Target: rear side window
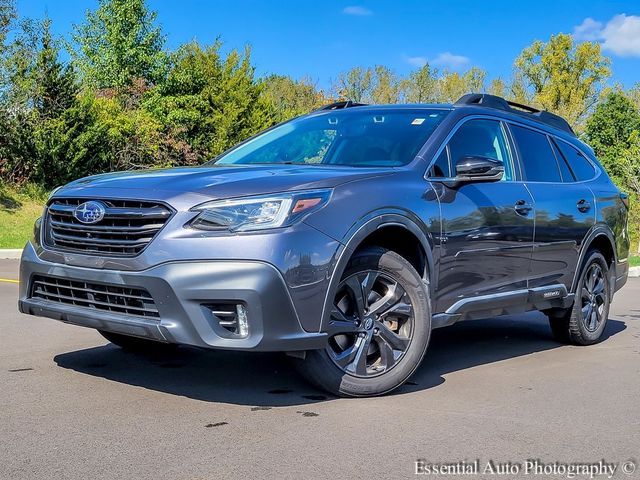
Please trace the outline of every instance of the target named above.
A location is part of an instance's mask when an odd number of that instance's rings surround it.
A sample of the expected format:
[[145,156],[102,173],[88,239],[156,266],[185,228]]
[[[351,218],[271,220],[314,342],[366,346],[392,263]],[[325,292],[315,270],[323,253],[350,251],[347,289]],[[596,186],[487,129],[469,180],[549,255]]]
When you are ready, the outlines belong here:
[[583,181],[592,179],[595,175],[595,171],[591,163],[577,149],[562,141],[556,142],[565,159],[571,168],[575,176],[578,181]]
[[525,179],[529,181],[544,182],[562,182],[560,171],[549,141],[546,135],[524,127],[512,126],[511,129],[520,154]]

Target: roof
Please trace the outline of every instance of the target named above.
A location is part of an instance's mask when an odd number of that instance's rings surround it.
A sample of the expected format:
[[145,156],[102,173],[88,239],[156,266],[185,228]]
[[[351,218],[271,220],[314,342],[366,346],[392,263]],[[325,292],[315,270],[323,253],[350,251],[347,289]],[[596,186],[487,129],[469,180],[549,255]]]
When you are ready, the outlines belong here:
[[473,107],[485,109],[497,110],[506,113],[557,129],[575,138],[575,133],[567,121],[563,118],[550,112],[513,102],[508,101],[502,97],[486,94],[466,94],[453,104],[401,104],[371,105],[349,101],[336,102],[321,108],[316,112],[327,111],[340,110],[348,108],[363,107],[400,110],[421,108],[456,109],[466,107]]

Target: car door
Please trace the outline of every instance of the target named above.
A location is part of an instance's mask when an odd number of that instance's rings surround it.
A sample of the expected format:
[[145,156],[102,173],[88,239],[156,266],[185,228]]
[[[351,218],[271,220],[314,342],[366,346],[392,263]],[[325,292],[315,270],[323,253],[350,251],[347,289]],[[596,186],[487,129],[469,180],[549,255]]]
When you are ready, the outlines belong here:
[[570,291],[583,240],[595,221],[595,202],[593,194],[586,183],[576,182],[576,176],[568,164],[563,153],[556,142],[562,142],[562,148],[574,148],[560,140],[555,141],[547,134],[524,126],[510,125],[511,131],[515,142],[525,184],[533,196],[535,207],[535,225],[534,244],[529,283],[530,288],[563,283]]
[[[465,121],[454,132],[439,153],[429,172],[434,187],[439,193],[442,220],[440,244],[438,289],[436,293],[435,312],[443,312],[459,300],[473,296],[490,295],[526,288],[532,252],[534,219],[533,199],[522,182],[516,182],[512,151],[504,125],[501,121],[487,118],[473,118]],[[505,164],[505,175],[501,181],[464,183],[455,185],[445,177],[455,177],[455,165],[458,160],[470,155],[477,155],[500,160]]]

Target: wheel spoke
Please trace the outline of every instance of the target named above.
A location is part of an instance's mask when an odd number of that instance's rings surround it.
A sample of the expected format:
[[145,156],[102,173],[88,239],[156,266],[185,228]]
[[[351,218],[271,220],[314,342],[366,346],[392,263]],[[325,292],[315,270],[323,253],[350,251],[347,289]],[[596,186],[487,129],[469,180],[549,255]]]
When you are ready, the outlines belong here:
[[586,287],[583,287],[582,291],[581,292],[582,296],[580,297],[584,300],[589,301],[590,299],[590,293]]
[[388,310],[400,301],[405,294],[404,289],[396,282],[388,285],[387,291],[384,296],[375,302],[371,305],[369,310],[369,314],[379,314]]
[[338,354],[334,355],[334,360],[341,368],[346,369],[355,359],[361,344],[363,340],[361,337],[357,337],[354,343],[349,347],[344,350]]
[[409,343],[409,339],[400,336],[384,324],[384,322],[376,321],[375,324],[376,328],[378,328],[377,336],[381,338],[385,342],[389,344],[392,349],[401,351],[405,351]]
[[591,314],[589,321],[589,327],[591,330],[595,330],[598,322],[597,309],[592,309]]
[[601,294],[604,290],[605,284],[603,277],[599,277],[596,281],[595,285],[594,286],[593,293],[597,295],[597,294]]
[[363,376],[367,374],[367,356],[368,352],[371,342],[371,335],[368,335],[364,337],[358,337],[361,341],[357,350],[354,360],[348,368],[358,375],[362,375]]
[[360,320],[364,317],[365,313],[365,309],[367,308],[366,299],[363,292],[362,284],[356,275],[355,275],[347,279],[346,283],[347,287],[351,290],[355,303],[355,307],[357,315]]
[[387,309],[380,313],[379,312],[379,317],[383,318],[391,314],[405,317],[409,317],[412,315],[413,311],[412,305],[409,303],[401,300],[399,302]]
[[395,363],[395,355],[394,350],[383,338],[378,336],[379,337],[374,337],[378,346],[380,352],[381,362],[385,369],[391,368]]
[[371,272],[366,273],[365,277],[361,280],[361,284],[363,295],[365,302],[366,306],[368,306],[368,299],[372,289],[378,277],[379,276],[377,272]]
[[582,307],[582,318],[586,320],[588,320],[590,317],[593,310],[592,304],[590,303],[588,303]]

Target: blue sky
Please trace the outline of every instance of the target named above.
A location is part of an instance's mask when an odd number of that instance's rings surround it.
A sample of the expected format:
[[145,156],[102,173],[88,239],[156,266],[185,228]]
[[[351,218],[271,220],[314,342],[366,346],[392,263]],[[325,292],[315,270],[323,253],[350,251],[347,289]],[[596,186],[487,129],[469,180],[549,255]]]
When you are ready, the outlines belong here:
[[[552,33],[575,33],[579,38],[602,42],[605,53],[612,58],[613,81],[628,87],[640,81],[640,1],[516,0],[455,1],[439,0],[348,1],[234,0],[230,1],[182,0],[149,0],[150,7],[158,12],[158,19],[167,37],[167,45],[171,48],[194,38],[208,44],[220,35],[227,49],[251,45],[253,60],[259,74],[278,73],[299,77],[308,77],[325,89],[340,72],[357,65],[368,66],[383,64],[404,75],[426,61],[439,67],[457,70],[478,66],[488,71],[490,77],[509,78],[514,60],[522,49],[536,39],[547,40]],[[52,20],[54,33],[68,36],[73,24],[82,21],[86,10],[95,8],[98,0],[17,0],[20,16],[40,18],[46,11]]]

